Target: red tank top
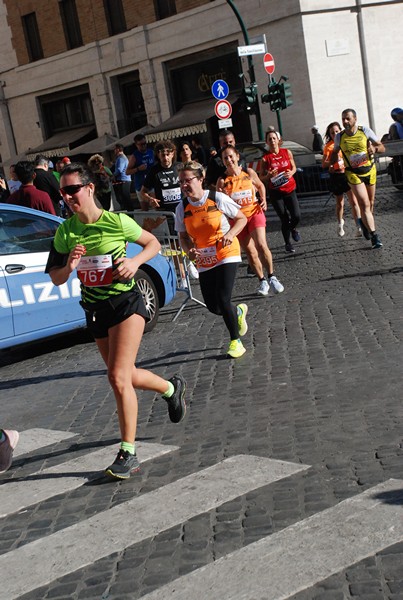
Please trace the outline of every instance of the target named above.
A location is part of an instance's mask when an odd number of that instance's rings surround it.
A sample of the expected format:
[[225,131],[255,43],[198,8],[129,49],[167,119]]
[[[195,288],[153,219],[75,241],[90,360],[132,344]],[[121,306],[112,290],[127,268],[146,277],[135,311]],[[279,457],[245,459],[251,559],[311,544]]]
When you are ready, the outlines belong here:
[[278,154],[270,153],[266,154],[263,158],[267,170],[271,170],[278,169],[278,174],[270,179],[269,180],[269,189],[274,190],[278,190],[284,193],[290,193],[297,187],[294,178],[292,177],[288,180],[281,174],[292,168],[291,162],[289,157],[288,150],[284,148],[280,148]]

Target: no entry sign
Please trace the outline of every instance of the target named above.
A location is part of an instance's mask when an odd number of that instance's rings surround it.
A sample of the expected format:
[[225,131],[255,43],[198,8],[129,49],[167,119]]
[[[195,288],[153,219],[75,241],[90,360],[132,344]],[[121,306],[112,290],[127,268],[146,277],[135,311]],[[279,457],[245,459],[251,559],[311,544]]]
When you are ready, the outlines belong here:
[[274,72],[275,68],[275,64],[273,56],[269,53],[266,53],[263,59],[264,63],[264,67],[267,73],[271,75]]

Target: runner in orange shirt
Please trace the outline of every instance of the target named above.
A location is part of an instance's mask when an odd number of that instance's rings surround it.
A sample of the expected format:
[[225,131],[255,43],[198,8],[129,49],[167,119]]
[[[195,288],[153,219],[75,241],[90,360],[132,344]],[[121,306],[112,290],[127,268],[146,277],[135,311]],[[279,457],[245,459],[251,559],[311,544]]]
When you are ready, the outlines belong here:
[[[260,283],[257,293],[264,296],[269,294],[270,289],[275,293],[283,293],[284,287],[274,275],[273,261],[271,252],[268,246],[266,236],[266,218],[264,212],[267,208],[265,187],[254,170],[250,168],[245,172],[239,164],[240,155],[236,148],[230,146],[222,151],[222,159],[226,169],[225,174],[217,180],[216,189],[225,193],[237,203],[247,219],[247,223],[245,227],[237,236],[240,242],[242,249],[246,252],[249,262],[259,279]],[[268,275],[267,280],[264,275],[263,266],[266,270]],[[256,195],[256,189],[260,197],[260,203]]]
[[226,354],[233,358],[237,358],[243,355],[246,351],[240,339],[247,331],[246,315],[248,310],[247,304],[234,305],[231,301],[232,292],[238,264],[241,260],[239,242],[236,236],[246,225],[247,220],[237,204],[223,193],[203,189],[205,173],[203,166],[195,161],[190,161],[179,167],[179,180],[185,199],[176,207],[175,220],[175,228],[178,232],[182,248],[189,258],[196,261],[201,291],[208,310],[214,314],[222,316],[230,335],[230,343]]

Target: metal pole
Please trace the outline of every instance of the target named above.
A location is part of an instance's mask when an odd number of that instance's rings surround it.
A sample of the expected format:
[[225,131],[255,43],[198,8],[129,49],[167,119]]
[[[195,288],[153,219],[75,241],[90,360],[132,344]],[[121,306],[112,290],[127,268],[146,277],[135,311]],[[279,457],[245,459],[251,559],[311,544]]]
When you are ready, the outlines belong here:
[[[248,33],[242,18],[237,8],[232,0],[226,0],[226,1],[233,11],[236,16],[242,30],[245,42],[245,45],[250,45]],[[256,97],[256,122],[258,131],[259,141],[264,139],[260,108],[258,97]],[[251,56],[248,56],[248,62],[250,81],[251,84],[255,84],[255,75],[253,61]]]
[[361,0],[356,0],[357,22],[360,48],[362,65],[364,82],[366,99],[370,129],[375,130],[375,122],[371,91],[370,82],[369,71],[366,48],[364,27],[363,24],[362,9]]

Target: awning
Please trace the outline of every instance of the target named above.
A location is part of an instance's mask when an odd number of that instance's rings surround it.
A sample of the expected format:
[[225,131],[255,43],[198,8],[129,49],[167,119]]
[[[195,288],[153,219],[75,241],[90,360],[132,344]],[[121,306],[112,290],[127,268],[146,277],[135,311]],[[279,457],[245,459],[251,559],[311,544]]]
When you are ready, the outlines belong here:
[[116,137],[112,135],[108,134],[103,134],[103,135],[95,139],[89,141],[65,153],[66,156],[73,156],[83,154],[102,154],[109,146],[113,146],[118,141]]
[[134,131],[116,140],[107,146],[106,146],[105,150],[113,150],[116,143],[123,145],[125,147],[133,145],[133,139],[135,135],[144,133],[149,132],[154,130],[153,126],[146,125],[141,128]]
[[153,128],[151,132],[145,134],[147,142],[155,142],[164,139],[171,139],[195,135],[202,133],[207,132],[207,127],[206,120],[214,116],[215,101],[212,97],[211,100],[193,103],[185,106],[174,115],[159,125]]
[[52,157],[65,156],[71,149],[74,144],[77,144],[92,133],[96,134],[95,128],[92,126],[88,127],[85,127],[74,129],[56,134],[46,140],[41,144],[34,148],[29,148],[26,153],[28,160],[34,160],[37,154],[41,154],[47,157]]

